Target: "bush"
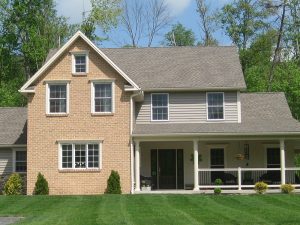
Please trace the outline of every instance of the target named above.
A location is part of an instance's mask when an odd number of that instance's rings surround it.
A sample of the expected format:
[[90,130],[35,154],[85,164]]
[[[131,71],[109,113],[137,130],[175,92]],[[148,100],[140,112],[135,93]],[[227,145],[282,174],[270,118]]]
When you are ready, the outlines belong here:
[[281,185],[281,192],[284,193],[289,194],[295,190],[293,189],[295,189],[293,185],[289,184],[285,184]]
[[254,190],[259,194],[263,194],[268,189],[268,185],[266,183],[262,182],[257,182],[255,185]]
[[35,184],[34,192],[32,193],[35,195],[47,195],[49,194],[49,190],[48,183],[44,176],[40,173],[38,173],[37,180]]
[[223,181],[222,180],[218,178],[219,179],[216,179],[214,183],[216,184],[214,185],[222,185],[223,183]]
[[23,183],[22,185],[22,180],[21,176],[17,173],[15,173],[11,175],[7,181],[4,186],[4,191],[3,191],[5,195],[21,195],[22,193],[22,189]]
[[106,192],[104,193],[111,194],[121,194],[121,192],[120,177],[117,171],[112,170],[108,180],[107,181],[107,185]]
[[214,190],[214,194],[218,195],[221,194],[222,191],[221,188],[215,188]]

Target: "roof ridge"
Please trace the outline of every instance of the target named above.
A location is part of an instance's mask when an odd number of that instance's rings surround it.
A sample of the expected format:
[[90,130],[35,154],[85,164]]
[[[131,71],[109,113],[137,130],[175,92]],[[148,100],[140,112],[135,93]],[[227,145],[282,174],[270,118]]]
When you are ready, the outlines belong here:
[[191,48],[195,48],[193,49],[200,48],[228,48],[232,48],[236,49],[238,47],[234,46],[162,46],[158,47],[158,46],[156,47],[118,47],[114,48],[110,47],[109,48],[97,47],[100,49],[109,49],[107,50],[114,49],[131,49],[129,50],[138,49],[176,49]]
[[253,94],[254,95],[255,94],[260,95],[261,93],[261,95],[265,94],[269,95],[274,94],[284,94],[284,92],[280,91],[282,92],[244,92],[240,93],[243,94],[247,95],[248,93],[248,95]]

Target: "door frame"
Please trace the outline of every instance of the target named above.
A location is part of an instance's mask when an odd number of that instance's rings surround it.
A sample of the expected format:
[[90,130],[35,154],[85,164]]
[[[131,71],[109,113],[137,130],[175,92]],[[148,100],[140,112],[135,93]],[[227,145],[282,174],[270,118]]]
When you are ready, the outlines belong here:
[[[156,180],[157,186],[156,190],[158,190],[160,189],[159,184],[159,174],[158,170],[159,164],[159,151],[168,150],[176,151],[175,152],[175,169],[176,173],[175,178],[175,185],[176,185],[175,189],[178,190],[178,150],[182,150],[183,154],[182,156],[183,156],[182,162],[183,164],[182,170],[183,178],[183,188],[184,186],[184,149],[180,148],[181,149],[172,149],[164,148],[166,149],[160,148],[162,149],[155,148],[157,149],[151,149],[151,151],[157,151],[156,158],[156,169],[157,173]],[[152,167],[150,169],[152,172]],[[151,158],[150,160],[152,160]]]

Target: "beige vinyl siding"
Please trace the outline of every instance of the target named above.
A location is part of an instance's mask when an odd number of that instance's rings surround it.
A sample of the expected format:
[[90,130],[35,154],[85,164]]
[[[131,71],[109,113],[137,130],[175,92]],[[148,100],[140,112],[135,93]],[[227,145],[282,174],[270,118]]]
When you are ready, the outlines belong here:
[[0,175],[11,173],[13,172],[13,163],[12,165],[13,157],[13,153],[11,149],[1,149],[0,147]]
[[[178,92],[176,93],[169,93],[169,121],[166,123],[207,123],[206,97],[206,92]],[[217,121],[220,122],[229,122],[238,123],[237,97],[237,92],[224,92],[225,112],[225,121]],[[151,122],[151,93],[145,93],[145,97],[143,102],[136,104],[136,124],[145,124]],[[156,123],[155,121],[151,123]]]

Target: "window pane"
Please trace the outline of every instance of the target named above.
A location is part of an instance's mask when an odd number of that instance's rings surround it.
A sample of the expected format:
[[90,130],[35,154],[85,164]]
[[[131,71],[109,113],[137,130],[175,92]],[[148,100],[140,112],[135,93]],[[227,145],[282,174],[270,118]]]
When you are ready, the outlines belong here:
[[62,145],[62,168],[72,168],[72,145],[70,144],[68,145]]
[[67,89],[66,85],[49,85],[50,92],[49,97],[49,109],[50,113],[66,113],[67,96],[67,92],[66,89]]
[[76,55],[75,58],[75,72],[78,73],[82,73],[86,72],[86,56],[84,55]]
[[27,152],[25,151],[16,151],[15,171],[18,172],[26,172],[27,170]]
[[99,145],[97,144],[89,144],[88,147],[88,167],[91,168],[98,168],[99,166]]
[[104,84],[96,84],[94,85],[95,91],[95,96],[94,94],[95,100],[94,98],[95,103],[95,107],[94,111],[97,112],[112,112],[112,84],[110,83],[106,83]]
[[86,166],[86,151],[85,147],[86,147],[85,145],[81,145],[77,144],[76,146],[75,144],[75,168],[85,168]]
[[209,93],[207,94],[208,114],[208,119],[224,119],[224,110],[223,103],[224,99],[223,93]]
[[168,120],[168,94],[152,94],[152,120]]

